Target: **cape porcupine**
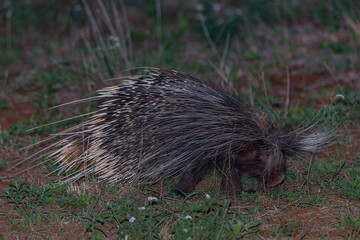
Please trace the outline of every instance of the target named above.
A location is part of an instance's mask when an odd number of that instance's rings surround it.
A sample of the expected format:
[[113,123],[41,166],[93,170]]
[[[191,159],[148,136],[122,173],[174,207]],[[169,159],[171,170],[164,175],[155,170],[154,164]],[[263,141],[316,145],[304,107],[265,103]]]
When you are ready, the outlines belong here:
[[56,158],[61,170],[66,172],[73,170],[73,175],[67,180],[75,181],[90,173],[94,175],[98,181],[106,181],[112,183],[123,183],[136,182],[140,184],[152,183],[176,175],[182,176],[174,188],[183,192],[189,192],[199,183],[207,169],[215,168],[219,170],[222,176],[221,186],[229,191],[233,196],[242,192],[241,175],[246,174],[256,178],[268,186],[276,186],[284,180],[286,169],[286,159],[292,156],[315,152],[327,145],[329,141],[329,134],[323,131],[300,128],[292,131],[285,128],[275,127],[270,121],[264,123],[246,104],[222,90],[212,86],[194,77],[171,70],[153,69],[144,75],[127,78],[117,85],[99,90],[95,99],[99,100],[98,110],[84,123],[76,127],[74,132],[56,144],[60,148],[50,155]]

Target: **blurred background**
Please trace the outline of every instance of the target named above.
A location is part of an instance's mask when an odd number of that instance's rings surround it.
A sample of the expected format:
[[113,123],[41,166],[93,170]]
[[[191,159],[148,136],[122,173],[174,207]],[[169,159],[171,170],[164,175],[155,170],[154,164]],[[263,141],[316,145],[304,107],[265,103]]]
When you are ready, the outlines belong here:
[[[266,103],[276,108],[284,108],[288,92],[286,87],[290,81],[289,105],[304,104],[310,108],[319,109],[322,105],[331,104],[336,94],[350,95],[359,90],[360,18],[360,2],[355,0],[320,1],[314,0],[269,1],[265,0],[245,1],[99,1],[83,1],[77,0],[57,1],[28,0],[24,1],[0,1],[0,131],[19,131],[19,122],[39,121],[46,122],[58,114],[71,115],[82,111],[73,107],[64,107],[48,113],[47,109],[58,104],[81,98],[106,85],[117,84],[114,78],[132,73],[128,70],[138,67],[160,67],[177,70],[197,76],[207,81],[217,81],[236,94],[248,100],[249,104]],[[2,138],[6,138],[7,133],[2,132]],[[350,96],[349,101],[358,101]]]

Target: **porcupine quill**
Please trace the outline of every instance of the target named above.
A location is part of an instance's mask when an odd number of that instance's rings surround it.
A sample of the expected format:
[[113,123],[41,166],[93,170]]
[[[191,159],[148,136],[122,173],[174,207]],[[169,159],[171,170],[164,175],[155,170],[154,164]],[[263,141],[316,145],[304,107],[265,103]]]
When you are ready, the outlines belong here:
[[61,172],[72,172],[64,182],[74,182],[91,173],[100,182],[107,182],[111,184],[124,184],[137,183],[141,185],[153,183],[179,174],[180,179],[174,188],[180,192],[190,192],[201,180],[204,174],[210,169],[216,168],[222,176],[221,186],[229,191],[232,196],[242,193],[241,175],[246,174],[256,178],[267,186],[271,187],[282,183],[285,177],[287,158],[315,153],[328,146],[332,139],[331,133],[323,130],[317,130],[314,125],[293,130],[275,126],[270,120],[264,123],[252,109],[239,99],[228,94],[223,90],[191,76],[172,70],[151,69],[146,74],[122,80],[120,84],[99,90],[97,96],[90,98],[99,102],[98,108],[87,121],[71,129],[65,138],[56,143],[57,150],[50,154],[50,158],[55,158]]

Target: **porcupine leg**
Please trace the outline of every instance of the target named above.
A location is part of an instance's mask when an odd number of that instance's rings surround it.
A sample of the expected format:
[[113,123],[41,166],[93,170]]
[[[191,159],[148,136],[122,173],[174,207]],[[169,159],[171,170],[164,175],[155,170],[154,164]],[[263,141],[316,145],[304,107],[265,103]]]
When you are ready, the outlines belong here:
[[232,196],[235,196],[240,195],[243,190],[241,179],[241,174],[237,168],[233,167],[232,167],[226,171],[222,172],[222,176],[221,187],[222,189],[226,189]]
[[189,171],[184,173],[181,177],[177,184],[175,186],[174,192],[181,195],[182,194],[187,193],[193,190],[197,184],[201,181],[205,171],[204,170],[202,171],[197,170],[193,171]]

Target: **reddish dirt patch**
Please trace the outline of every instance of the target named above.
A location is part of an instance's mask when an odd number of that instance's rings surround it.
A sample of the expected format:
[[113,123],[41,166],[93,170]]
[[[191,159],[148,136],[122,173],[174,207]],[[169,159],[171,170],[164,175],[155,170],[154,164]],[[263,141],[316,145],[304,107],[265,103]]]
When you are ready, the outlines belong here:
[[[61,214],[61,209],[56,209],[52,207],[48,209],[36,209],[36,211],[42,212],[41,219],[37,219],[36,223],[29,220],[28,224],[23,223],[25,218],[19,216],[18,210],[13,210],[13,207],[8,204],[5,204],[4,200],[0,199],[0,223],[0,237],[4,237],[6,239],[30,239],[34,238],[39,239],[48,239],[49,237],[52,239],[80,239],[84,237],[85,230],[81,223],[73,221],[71,215],[67,214]],[[54,222],[48,217],[50,213],[57,213],[62,215],[61,219]]]
[[36,166],[38,162],[38,156],[29,157],[34,153],[41,150],[43,146],[36,149],[30,152],[25,150],[21,151],[17,150],[10,146],[11,147],[3,147],[0,154],[0,158],[6,159],[9,166],[8,168],[0,171],[0,192],[2,192],[11,185],[9,184],[16,179],[23,179],[24,183],[28,183],[45,184],[50,183],[51,179],[54,179],[54,176],[50,176],[46,177],[44,173],[42,173],[40,167]]
[[[317,72],[309,74],[298,72],[290,74],[290,104],[295,104],[300,101],[302,103],[309,104],[310,100],[315,100],[315,106],[320,107],[325,104],[331,104],[334,100],[334,89],[337,87],[343,90],[347,88],[354,90],[360,90],[360,82],[359,80],[360,72],[354,71],[346,71],[348,72],[337,73],[335,78],[328,72]],[[271,89],[271,94],[276,97],[279,97],[284,103],[287,95],[287,76],[281,75],[274,75],[270,77]],[[302,97],[300,93],[302,93]]]
[[6,98],[7,102],[11,105],[11,109],[9,110],[4,111],[0,111],[0,128],[3,129],[8,129],[14,124],[17,122],[21,121],[25,121],[29,120],[30,117],[35,114],[35,111],[32,103],[30,102],[29,101],[29,96],[25,97],[20,95],[14,95]]
[[339,222],[336,216],[340,213],[334,213],[335,210],[326,206],[320,207],[315,207],[301,208],[301,202],[292,210],[278,210],[267,214],[272,215],[264,217],[266,225],[261,226],[261,230],[264,230],[263,237],[267,238],[271,238],[271,232],[274,232],[274,229],[278,228],[281,237],[281,231],[288,233],[282,237],[286,237],[300,239],[318,239],[322,237],[331,237],[333,239],[342,239],[344,236],[342,231],[338,229]]
[[[46,239],[50,237],[53,239],[79,239],[84,238],[85,229],[79,221],[73,221],[74,216],[69,213],[69,209],[64,210],[58,206],[50,206],[46,208],[38,207],[35,209],[25,209],[24,206],[20,206],[20,209],[14,209],[16,206],[7,202],[8,199],[4,198],[0,198],[0,237],[4,237],[6,239],[29,239],[33,238]],[[20,178],[26,183],[35,183],[41,185],[49,183],[55,177],[53,176],[46,177],[41,171],[40,167],[30,168],[31,166],[35,166],[37,162],[30,162],[36,158],[36,157],[28,159],[23,163],[16,166],[14,165],[22,160],[26,160],[26,157],[31,156],[31,153],[27,151],[20,151],[16,150],[12,147],[4,147],[0,154],[0,158],[6,159],[9,165],[9,168],[4,170],[0,170],[0,193],[3,193],[10,185],[11,181]],[[31,219],[27,218],[27,211],[35,211],[39,213],[40,219]],[[49,215],[54,214],[60,215],[54,222]],[[35,152],[43,148],[43,146],[33,150]],[[24,171],[27,167],[32,169]],[[29,214],[34,217],[34,213]],[[24,222],[25,219],[27,223]]]

